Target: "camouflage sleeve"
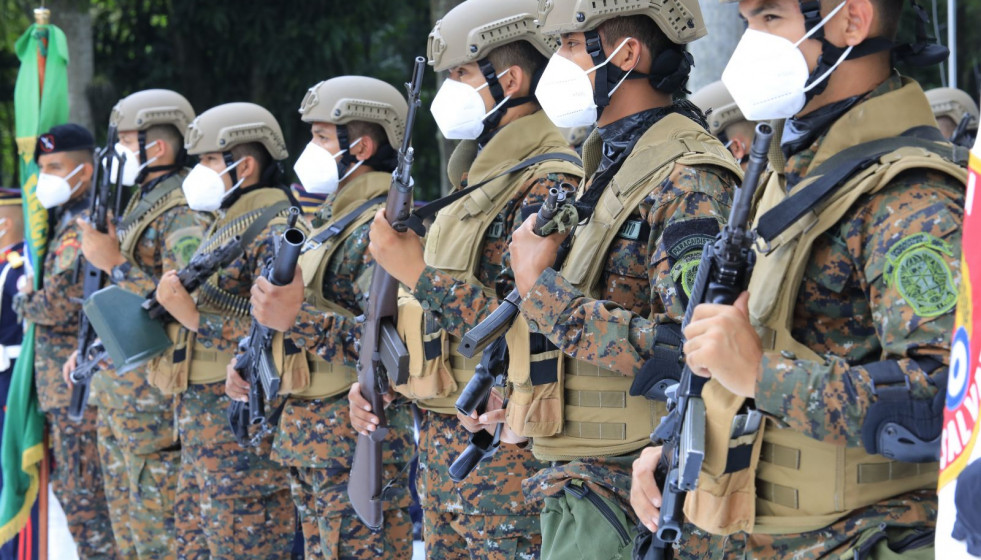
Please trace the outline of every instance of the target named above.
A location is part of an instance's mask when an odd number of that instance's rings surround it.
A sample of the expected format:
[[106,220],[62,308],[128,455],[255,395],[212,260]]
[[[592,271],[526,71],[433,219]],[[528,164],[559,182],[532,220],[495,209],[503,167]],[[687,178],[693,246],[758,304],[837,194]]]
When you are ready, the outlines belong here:
[[75,317],[81,308],[79,302],[82,298],[83,294],[81,282],[72,282],[73,270],[69,269],[47,277],[43,289],[32,293],[23,298],[22,311],[24,319],[39,325],[48,326],[60,325],[70,318]]
[[[246,250],[245,258],[240,258],[233,262],[229,270],[237,275],[235,291],[238,295],[247,299],[250,297],[250,290],[255,280],[262,274],[265,264],[272,261],[275,255],[275,239],[281,236],[286,227],[283,223],[267,227]],[[235,344],[249,335],[252,322],[252,315],[227,315],[201,312],[197,336],[199,340],[210,340],[216,344],[223,345],[229,343]],[[241,267],[237,270],[231,270],[231,267]]]
[[362,324],[354,319],[338,313],[321,311],[309,303],[304,303],[289,334],[290,339],[299,347],[312,351],[328,362],[333,362],[340,357],[347,366],[356,367],[358,359],[356,341],[360,339]]
[[[178,207],[157,218],[144,232],[143,237],[152,236],[157,240],[153,268],[161,274],[170,270],[179,270],[188,264],[201,242],[207,226],[207,219],[203,214],[193,211],[186,207]],[[139,266],[133,265],[124,279],[115,284],[131,292],[147,296],[155,289],[159,279]]]
[[[479,323],[499,306],[498,298],[488,296],[481,286],[459,280],[428,265],[417,282],[413,296],[440,321],[440,325],[448,332],[461,338],[468,329]],[[514,288],[514,276],[510,266],[510,254],[507,248],[513,234],[523,223],[523,216],[536,212],[548,194],[549,189],[567,182],[574,187],[578,186],[579,178],[555,173],[531,179],[531,187],[514,199],[512,207],[506,208],[508,234],[503,240],[501,264],[493,263],[497,267],[495,287],[498,293],[507,294]]]
[[[861,427],[876,398],[867,366],[879,360],[889,362],[907,377],[913,398],[929,398],[937,392],[936,384],[915,360],[929,356],[947,365],[959,281],[963,191],[942,176],[918,174],[893,183],[889,188],[871,197],[860,212],[842,225],[841,233],[864,289],[865,301],[854,301],[852,307],[870,315],[880,348],[860,365],[852,364],[839,355],[825,354],[822,363],[796,359],[768,351],[763,358],[761,378],[757,381],[756,406],[780,418],[793,429],[825,442],[855,446],[862,445]],[[846,331],[829,331],[829,346],[847,349],[855,336]],[[822,270],[821,274],[834,276],[842,271]],[[946,375],[946,368],[940,368],[939,375]]]
[[359,281],[365,273],[370,271],[374,261],[368,250],[370,222],[352,231],[350,235],[346,237],[331,258],[324,279],[324,285],[320,287],[327,299],[343,307],[356,314],[361,314],[363,303],[367,296]]
[[[645,318],[615,301],[592,299],[586,296],[558,272],[547,269],[523,300],[521,309],[532,331],[543,333],[567,355],[631,376],[649,359],[658,323],[681,322],[704,242],[714,237],[726,220],[735,179],[730,174],[712,169],[677,166],[671,175],[656,187],[639,209],[650,227],[648,255],[644,256],[650,292],[650,314]],[[628,268],[631,263],[608,263],[607,267]]]

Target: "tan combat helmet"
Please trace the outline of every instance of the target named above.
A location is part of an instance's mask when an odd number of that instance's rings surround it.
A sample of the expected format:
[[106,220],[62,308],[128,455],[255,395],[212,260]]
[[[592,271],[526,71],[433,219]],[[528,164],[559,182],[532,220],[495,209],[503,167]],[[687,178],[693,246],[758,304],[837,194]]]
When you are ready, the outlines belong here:
[[299,109],[303,121],[309,123],[319,122],[342,125],[355,121],[375,123],[383,127],[390,145],[397,149],[401,144],[404,133],[408,109],[407,101],[396,88],[381,80],[362,76],[342,76],[323,81],[310,88],[304,98]]
[[118,101],[112,110],[110,117],[110,124],[115,126],[118,131],[143,131],[155,125],[173,125],[183,135],[188,126],[195,118],[195,113],[189,101],[179,93],[164,89],[151,89],[134,93]]
[[617,17],[641,15],[648,17],[664,32],[668,39],[677,44],[686,44],[706,35],[707,31],[697,0],[539,0],[539,12],[538,21],[542,34],[553,35],[594,30],[605,21]]
[[282,131],[274,116],[266,109],[256,104],[241,102],[218,105],[206,111],[197,117],[188,127],[185,136],[185,148],[190,155],[198,155],[214,152],[226,152],[238,145],[255,142],[264,146],[274,160],[285,160],[288,155]]
[[690,99],[699,109],[706,113],[706,119],[709,125],[709,130],[713,135],[717,136],[732,124],[746,120],[741,111],[724,85],[721,81],[716,81],[695,92]]
[[967,92],[954,88],[945,87],[928,90],[926,94],[932,110],[936,118],[948,117],[955,123],[959,123],[965,113],[969,113],[973,117],[971,123],[976,126],[979,116],[978,106]]
[[467,0],[454,8],[438,21],[429,36],[427,51],[429,62],[437,72],[483,59],[493,49],[502,45],[524,40],[536,48],[545,58],[549,58],[558,47],[558,41],[543,36],[537,27],[538,7],[536,0]]

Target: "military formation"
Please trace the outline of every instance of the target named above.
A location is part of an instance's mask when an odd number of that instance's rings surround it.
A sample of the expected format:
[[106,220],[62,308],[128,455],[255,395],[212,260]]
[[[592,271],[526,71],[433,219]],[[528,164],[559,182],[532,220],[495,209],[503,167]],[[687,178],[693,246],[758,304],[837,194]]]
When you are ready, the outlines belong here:
[[[181,94],[158,88],[120,98],[109,119],[111,159],[78,124],[57,125],[37,139],[37,199],[54,216],[41,289],[34,292],[10,229],[21,229],[18,192],[0,192],[0,306],[37,325],[34,382],[51,434],[54,489],[82,558],[291,558],[300,547],[306,559],[412,558],[415,539],[432,559],[932,558],[941,423],[958,286],[967,152],[978,130],[978,108],[969,94],[948,87],[928,92],[893,68],[896,59],[924,65],[941,59],[919,34],[913,48],[895,42],[903,3],[874,0],[739,0],[738,12],[748,25],[720,80],[691,94],[685,89],[694,60],[685,47],[707,34],[697,1],[467,0],[441,16],[427,39],[428,65],[446,75],[429,109],[444,138],[457,141],[446,168],[453,193],[422,207],[395,208],[399,170],[407,168],[416,100],[368,75],[331,77],[296,95],[312,138],[292,166],[302,185],[286,186],[284,165],[290,158],[280,124],[268,110],[251,103],[227,103],[198,113]],[[365,447],[381,444],[381,491],[357,488]],[[94,219],[93,192],[111,182],[123,197],[104,228]],[[381,269],[393,279],[397,302],[380,321],[370,311]],[[18,357],[19,339],[3,314],[0,372]],[[87,365],[97,364],[80,421],[69,420]],[[84,294],[80,263],[104,274],[104,291]],[[78,317],[89,316],[101,339],[80,349]],[[381,512],[375,524],[361,503]]]

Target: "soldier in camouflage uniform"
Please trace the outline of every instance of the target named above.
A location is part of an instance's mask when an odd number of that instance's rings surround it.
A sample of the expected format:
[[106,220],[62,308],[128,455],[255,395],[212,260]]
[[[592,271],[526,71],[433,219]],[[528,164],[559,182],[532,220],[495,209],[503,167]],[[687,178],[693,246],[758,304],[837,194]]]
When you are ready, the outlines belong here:
[[[798,4],[797,0],[742,0],[738,8],[750,26],[743,40],[752,51],[752,34],[770,34],[768,41],[793,45],[809,30],[825,32],[799,44],[811,83],[821,85],[805,96],[802,83],[785,86],[792,106],[773,106],[765,101],[784,92],[736,81],[729,89],[748,118],[786,118],[778,152],[771,151],[772,173],[764,186],[756,221],[770,251],[759,256],[748,290],[733,306],[700,305],[685,331],[687,362],[697,374],[711,378],[704,390],[709,425],[727,426],[747,397],[768,417],[760,431],[735,445],[726,436],[707,439],[705,465],[716,465],[713,473],[703,468],[696,493],[688,495],[685,512],[691,524],[676,553],[684,558],[931,558],[936,509],[937,463],[940,428],[958,278],[965,173],[962,164],[951,162],[952,147],[940,135],[927,100],[917,83],[891,71],[890,52],[902,4],[849,2]],[[846,165],[840,157],[824,166],[845,149],[887,138],[894,144],[863,158],[869,165],[855,175],[827,182],[837,188],[799,218],[783,219],[776,205],[821,186],[815,178]],[[649,529],[656,525],[660,495],[650,475],[661,448],[652,448],[635,464],[632,504]],[[724,76],[753,67],[752,80],[767,84],[786,70],[771,60],[739,58],[738,48]],[[753,444],[749,467],[727,460],[730,446]],[[898,136],[911,129],[935,141],[897,150]],[[643,356],[650,340],[631,336],[630,352]],[[823,63],[845,59],[825,80]]]
[[[347,391],[356,379],[357,354],[353,347],[354,317],[361,314],[374,262],[368,252],[368,229],[377,209],[383,207],[397,160],[395,147],[401,144],[408,107],[397,89],[377,79],[358,76],[343,76],[324,81],[310,89],[300,108],[302,120],[311,124],[312,140],[294,167],[307,193],[330,196],[332,217],[315,229],[299,264],[303,273],[290,286],[276,287],[263,277],[253,288],[252,311],[258,322],[285,333],[296,347],[307,350],[302,356],[311,371],[307,387],[293,387],[284,408],[272,450],[272,459],[289,468],[293,498],[301,518],[307,559],[409,558],[412,553],[412,525],[408,510],[411,500],[407,482],[407,466],[414,452],[411,406],[404,398],[392,404],[387,411],[391,429],[385,440],[385,479],[394,483],[386,493],[384,529],[374,533],[357,518],[346,491],[357,437],[350,425]],[[247,402],[248,384],[230,367],[226,386],[231,397]],[[343,336],[326,336],[332,332],[343,332]]]
[[[423,246],[413,233],[397,234],[378,213],[370,231],[371,251],[380,264],[412,292],[411,300],[400,305],[399,328],[406,337],[411,359],[409,384],[395,388],[422,408],[418,480],[423,512],[426,552],[428,558],[537,558],[541,547],[536,507],[525,503],[520,490],[521,481],[544,466],[526,448],[502,448],[458,485],[451,480],[447,469],[468,445],[469,434],[458,425],[454,403],[473,374],[476,363],[456,353],[462,334],[499,306],[499,300],[514,288],[506,247],[512,232],[527,213],[535,211],[552,187],[574,189],[581,178],[580,161],[531,96],[533,86],[555,47],[535,29],[536,3],[530,0],[468,0],[447,13],[429,36],[429,60],[437,71],[449,70],[449,76],[434,100],[432,110],[445,137],[463,140],[452,156],[448,174],[456,189],[484,185],[439,211]],[[356,386],[351,392],[353,426],[365,435],[374,429],[376,420]],[[425,348],[434,343],[443,349],[435,357]],[[536,155],[544,158],[520,167]]]
[[183,190],[191,210],[219,213],[198,250],[208,252],[238,234],[245,253],[205,282],[198,291],[197,304],[185,290],[173,270],[166,272],[157,287],[157,300],[186,330],[177,333],[177,351],[157,366],[172,368],[175,378],[187,377],[177,412],[182,459],[177,494],[177,545],[179,558],[289,558],[294,535],[294,510],[290,500],[288,471],[269,459],[268,440],[262,447],[246,449],[239,445],[231,432],[226,414],[231,401],[224,393],[225,367],[232,359],[239,340],[247,336],[252,322],[248,312],[248,291],[274,253],[274,238],[284,232],[288,208],[296,204],[288,188],[279,184],[279,162],[288,156],[279,124],[267,110],[251,103],[231,103],[210,109],[193,121],[186,132],[185,149],[201,161],[184,179]]
[[971,147],[978,132],[979,122],[979,110],[978,106],[969,94],[959,89],[942,87],[932,89],[925,92],[941,131],[946,138],[951,139],[954,132],[966,114],[970,116],[961,145]]
[[[526,495],[542,507],[543,558],[619,558],[629,555],[635,530],[629,506],[630,468],[666,408],[649,390],[657,376],[674,374],[670,366],[678,363],[678,332],[704,243],[716,235],[724,223],[740,168],[719,141],[710,135],[701,112],[689,102],[672,102],[672,94],[683,88],[692,62],[683,45],[706,34],[697,1],[687,0],[658,3],[638,2],[625,7],[555,0],[538,17],[545,34],[562,34],[562,47],[550,63],[536,93],[555,124],[571,126],[596,118],[597,130],[583,146],[583,157],[589,178],[577,203],[581,218],[561,269],[552,269],[563,235],[537,236],[531,219],[522,224],[510,246],[516,284],[523,297],[520,316],[509,333],[509,344],[521,329],[546,336],[553,345],[535,343],[520,352],[511,344],[511,382],[516,386],[505,415],[518,440],[531,436],[535,456],[553,463],[525,482]],[[623,345],[639,336],[655,337],[669,367],[644,369],[637,351]],[[549,376],[532,370],[522,378],[515,373],[551,362]],[[487,415],[488,423],[505,419],[503,411]]]
[[22,293],[15,298],[14,307],[23,318],[36,324],[35,361],[35,380],[39,402],[50,429],[55,467],[52,479],[53,489],[66,514],[68,524],[82,558],[117,558],[98,454],[96,424],[97,412],[94,406],[87,407],[81,423],[73,423],[66,417],[71,392],[62,379],[62,365],[77,346],[79,301],[83,296],[81,280],[75,281],[75,271],[81,257],[81,229],[75,218],[87,216],[87,204],[94,169],[93,162],[94,139],[89,131],[74,123],[55,127],[39,137],[35,153],[41,174],[38,180],[38,199],[46,208],[55,209],[55,225],[44,261],[44,282],[42,290],[33,293],[31,278],[25,283]]
[[723,143],[740,163],[744,172],[749,162],[749,151],[754,134],[756,123],[746,120],[721,81],[716,81],[704,87],[692,94],[690,100],[704,112],[709,126],[709,131]]
[[[148,90],[134,93],[116,103],[109,121],[119,132],[118,150],[126,154],[123,183],[136,183],[139,191],[130,201],[117,227],[111,225],[106,235],[81,220],[82,250],[88,262],[107,273],[113,283],[131,292],[148,297],[165,271],[184,268],[199,245],[210,218],[188,208],[181,187],[185,175],[183,133],[195,115],[190,103],[176,91]],[[116,541],[121,553],[128,558],[164,559],[176,557],[174,534],[174,503],[181,452],[174,424],[174,399],[149,384],[145,367],[139,367],[122,374],[112,371],[97,374],[92,382],[99,411],[99,448]]]

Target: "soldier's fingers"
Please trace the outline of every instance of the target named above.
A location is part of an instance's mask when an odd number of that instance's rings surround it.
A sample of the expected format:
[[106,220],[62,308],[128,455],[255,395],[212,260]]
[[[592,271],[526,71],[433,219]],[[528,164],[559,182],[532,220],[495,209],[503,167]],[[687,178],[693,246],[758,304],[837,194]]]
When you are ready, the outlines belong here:
[[493,427],[505,421],[506,415],[506,409],[498,409],[496,410],[486,412],[479,417],[479,422],[484,425]]
[[704,350],[698,350],[691,353],[686,353],[686,363],[694,374],[702,377],[711,378],[712,376],[711,371],[703,358],[704,356]]
[[483,428],[479,423],[475,417],[474,418],[475,414],[470,416],[466,416],[458,412],[457,411],[457,416],[462,425],[468,432],[473,433],[479,431]]
[[662,496],[654,477],[654,471],[661,457],[661,447],[644,449],[640,456],[634,462],[632,468],[632,481],[630,495],[630,501],[635,513],[648,530],[656,531],[658,522]]

